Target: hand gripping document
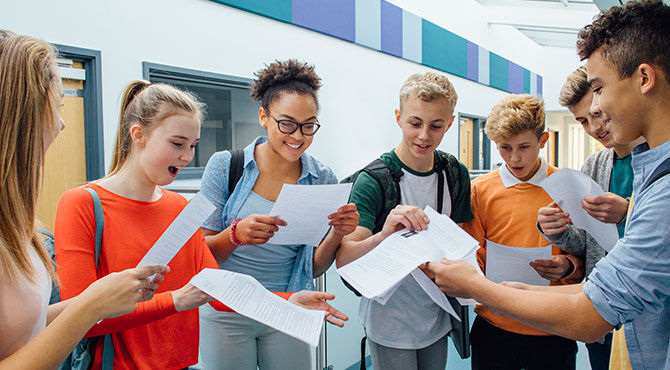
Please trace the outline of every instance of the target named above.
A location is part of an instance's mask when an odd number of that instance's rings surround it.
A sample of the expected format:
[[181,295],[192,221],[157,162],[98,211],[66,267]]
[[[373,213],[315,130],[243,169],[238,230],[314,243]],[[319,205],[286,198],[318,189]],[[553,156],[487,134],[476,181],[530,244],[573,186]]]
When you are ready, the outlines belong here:
[[442,257],[453,260],[464,259],[479,246],[477,241],[464,231],[448,217],[440,214],[428,206],[425,211],[430,220],[427,230],[415,232],[401,230],[388,237],[372,250],[358,259],[338,269],[339,274],[365,297],[378,300],[383,304],[395,290],[400,281],[408,275],[412,274],[424,291],[439,305],[448,312],[453,313],[453,309],[442,300],[444,296],[436,285],[421,272],[416,267],[428,261],[439,261]]
[[295,305],[265,289],[260,283],[251,276],[223,270],[206,268],[192,278],[190,283],[234,310],[238,313],[264,324],[311,345],[315,348],[318,343],[325,316],[325,311],[311,310]]
[[352,185],[350,182],[346,184],[306,185],[284,184],[281,191],[270,212],[269,216],[276,216],[287,222],[287,226],[280,226],[268,243],[279,244],[302,244],[314,246],[318,246],[330,228],[328,215],[335,212],[348,201]]
[[619,238],[617,229],[615,224],[604,223],[594,218],[585,211],[581,206],[581,202],[584,197],[589,195],[594,196],[603,196],[604,192],[600,186],[587,175],[579,171],[567,168],[563,168],[552,174],[542,181],[540,185],[563,211],[568,212],[573,223],[576,227],[586,230],[598,243],[603,249],[609,252],[615,245]]

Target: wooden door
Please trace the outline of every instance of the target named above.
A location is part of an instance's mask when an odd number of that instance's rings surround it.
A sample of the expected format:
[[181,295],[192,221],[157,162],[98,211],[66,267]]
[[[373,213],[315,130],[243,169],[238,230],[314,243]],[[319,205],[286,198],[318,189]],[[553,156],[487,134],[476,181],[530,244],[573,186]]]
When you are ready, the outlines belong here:
[[557,137],[558,139],[557,131],[549,129],[547,130],[549,134],[549,138],[547,142],[547,162],[552,165],[558,166],[558,158],[556,157],[557,149]]
[[473,169],[473,157],[474,135],[473,128],[474,130],[474,123],[472,119],[462,117],[460,120],[460,137],[459,160],[465,164],[468,169]]
[[[62,82],[64,91],[63,105],[61,109],[61,116],[65,123],[65,128],[58,136],[48,150],[44,163],[42,184],[37,206],[37,217],[48,231],[52,231],[58,201],[64,191],[82,185],[86,182],[85,128],[84,123],[84,99],[83,95],[84,81],[82,80],[63,78]],[[70,68],[83,69],[82,63],[74,61]]]

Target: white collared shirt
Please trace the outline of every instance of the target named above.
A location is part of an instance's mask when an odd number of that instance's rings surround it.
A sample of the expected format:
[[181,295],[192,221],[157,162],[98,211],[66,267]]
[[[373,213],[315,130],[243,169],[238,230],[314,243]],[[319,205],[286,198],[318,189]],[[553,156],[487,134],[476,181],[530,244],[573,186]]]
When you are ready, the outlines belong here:
[[540,155],[540,166],[536,173],[530,179],[526,181],[522,181],[513,175],[508,168],[506,164],[500,167],[499,174],[503,183],[506,188],[509,188],[515,185],[522,183],[528,183],[536,186],[540,186],[540,182],[544,180],[548,175],[548,165],[546,160]]

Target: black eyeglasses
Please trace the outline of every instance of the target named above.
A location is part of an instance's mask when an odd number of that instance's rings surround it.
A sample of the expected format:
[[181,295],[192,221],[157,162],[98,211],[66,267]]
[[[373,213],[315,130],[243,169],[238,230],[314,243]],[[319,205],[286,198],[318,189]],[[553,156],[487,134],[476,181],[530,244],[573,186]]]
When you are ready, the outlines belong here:
[[277,122],[278,127],[279,131],[285,134],[293,134],[299,127],[302,134],[306,136],[311,136],[315,134],[320,128],[320,124],[317,122],[297,123],[291,120],[287,120],[285,119],[279,120],[272,116],[269,110],[265,110],[271,118]]

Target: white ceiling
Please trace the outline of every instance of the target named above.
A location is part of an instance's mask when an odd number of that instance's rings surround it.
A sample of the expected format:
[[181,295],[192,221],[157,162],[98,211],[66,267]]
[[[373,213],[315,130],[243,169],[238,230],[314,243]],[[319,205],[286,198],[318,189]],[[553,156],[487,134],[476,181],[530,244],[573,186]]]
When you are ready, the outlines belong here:
[[[498,25],[510,26],[514,27],[541,46],[546,46],[574,48],[579,30],[584,26],[590,23],[600,10],[593,0],[476,0],[488,11],[489,24],[493,26]],[[596,2],[603,2],[603,0],[596,0]]]

